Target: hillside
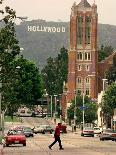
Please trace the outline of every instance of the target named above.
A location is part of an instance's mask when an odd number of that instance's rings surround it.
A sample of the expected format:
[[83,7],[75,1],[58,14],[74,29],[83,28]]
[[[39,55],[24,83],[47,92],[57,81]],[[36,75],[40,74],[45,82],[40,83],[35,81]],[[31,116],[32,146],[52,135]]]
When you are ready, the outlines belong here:
[[[68,50],[69,46],[69,23],[67,22],[52,22],[54,21],[48,22],[44,20],[32,20],[34,21],[29,21],[23,22],[19,25],[16,26],[17,37],[20,43],[20,46],[24,48],[24,50],[22,54],[27,58],[35,63],[41,69],[42,69],[46,62],[46,59],[51,56],[52,57],[56,57],[59,52],[60,48],[63,46],[67,48]],[[98,45],[102,44],[107,45],[111,45],[115,50],[116,48],[116,26],[101,24],[99,24],[98,27]]]

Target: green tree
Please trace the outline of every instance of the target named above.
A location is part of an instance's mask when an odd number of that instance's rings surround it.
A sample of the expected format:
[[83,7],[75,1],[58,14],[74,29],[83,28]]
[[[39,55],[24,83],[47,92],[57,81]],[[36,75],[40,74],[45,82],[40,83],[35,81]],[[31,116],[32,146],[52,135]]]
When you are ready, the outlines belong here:
[[[85,109],[85,122],[88,123],[93,123],[93,120],[94,122],[97,118],[97,107],[96,103],[92,102],[90,98],[86,96],[85,97],[84,101]],[[83,113],[82,115],[83,111],[82,109],[83,105],[83,97],[81,95],[77,95],[76,99],[76,109],[77,123],[80,124],[82,122],[83,118]],[[74,117],[75,101],[73,100],[72,99],[72,104],[70,106],[68,110],[68,117],[69,119],[73,119]]]
[[104,96],[103,97],[102,105],[102,109],[105,115],[110,116],[108,117],[112,117],[114,113],[114,109],[116,108],[116,83],[112,83],[107,89],[105,92]]
[[[6,5],[5,10],[0,10],[1,16],[1,20],[3,23],[3,24],[0,30],[0,64],[1,70],[0,75],[0,80],[2,83],[2,89],[0,90],[2,93],[2,109],[5,109],[9,103],[11,103],[11,99],[10,101],[7,97],[6,99],[6,94],[7,92],[10,93],[6,90],[9,90],[10,84],[11,82],[9,77],[11,77],[10,65],[20,51],[20,49],[18,41],[16,38],[16,35],[14,25],[14,21],[16,17],[15,11],[13,9],[9,9],[11,8],[7,6]],[[2,4],[2,0],[0,2],[0,4]]]
[[116,81],[116,54],[113,59],[113,64],[106,73],[106,77],[108,80],[109,84],[110,84]]
[[105,48],[102,44],[100,48],[98,51],[98,60],[99,62],[103,60],[107,57],[112,54],[113,50],[112,46],[105,46]]
[[[13,68],[11,69],[15,70],[14,79],[12,78],[14,82],[12,82],[12,84],[11,88],[13,87],[14,90],[13,91],[16,96],[16,98],[19,104],[24,104],[28,107],[35,105],[36,101],[42,96],[43,92],[43,84],[41,76],[39,72],[39,70],[35,65],[35,64],[26,59],[22,58],[24,57],[22,56],[16,59],[16,60],[12,62],[13,66]],[[20,66],[19,68],[16,66]]]
[[60,54],[55,58],[54,59],[50,57],[50,58],[47,59],[47,64],[42,71],[43,81],[44,79],[44,85],[49,95],[50,93],[50,95],[57,94],[61,94],[63,90],[63,81],[67,81],[68,65],[68,56],[67,49],[65,49],[64,47],[60,49]]

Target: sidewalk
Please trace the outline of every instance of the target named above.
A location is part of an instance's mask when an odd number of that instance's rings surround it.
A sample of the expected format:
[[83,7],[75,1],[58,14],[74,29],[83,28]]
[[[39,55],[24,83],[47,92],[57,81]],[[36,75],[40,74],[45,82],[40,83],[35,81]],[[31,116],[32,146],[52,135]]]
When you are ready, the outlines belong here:
[[3,145],[0,144],[0,155],[3,155]]

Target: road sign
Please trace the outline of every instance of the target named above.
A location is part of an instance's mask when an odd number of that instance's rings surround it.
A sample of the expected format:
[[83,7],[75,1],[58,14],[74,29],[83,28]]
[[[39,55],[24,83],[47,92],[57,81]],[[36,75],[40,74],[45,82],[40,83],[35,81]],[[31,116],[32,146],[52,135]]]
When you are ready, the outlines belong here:
[[83,110],[87,109],[87,106],[80,106],[80,109]]

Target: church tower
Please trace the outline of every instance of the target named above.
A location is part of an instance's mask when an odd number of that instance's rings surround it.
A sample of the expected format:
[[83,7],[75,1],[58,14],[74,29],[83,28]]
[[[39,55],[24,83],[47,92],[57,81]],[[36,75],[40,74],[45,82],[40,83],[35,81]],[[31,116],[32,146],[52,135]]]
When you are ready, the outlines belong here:
[[97,45],[97,28],[98,20],[97,7],[94,2],[92,6],[86,1],[88,0],[81,0],[81,1],[77,6],[75,2],[71,8],[70,23],[70,46],[68,54],[68,61],[69,59],[68,66],[68,72],[67,101],[70,102],[73,98],[74,100],[75,93],[79,93],[82,94],[87,95],[92,98],[97,98],[98,90],[98,82],[97,78],[98,70],[98,64]]

